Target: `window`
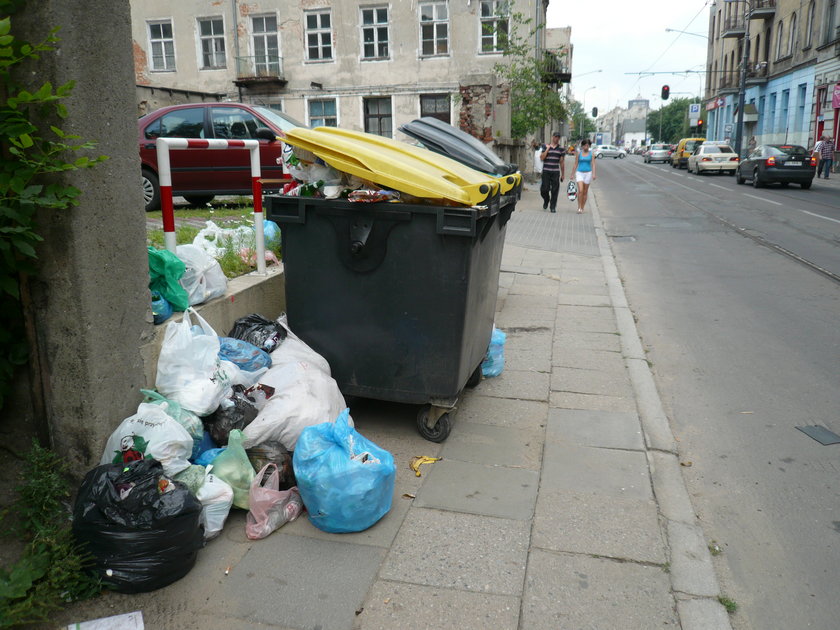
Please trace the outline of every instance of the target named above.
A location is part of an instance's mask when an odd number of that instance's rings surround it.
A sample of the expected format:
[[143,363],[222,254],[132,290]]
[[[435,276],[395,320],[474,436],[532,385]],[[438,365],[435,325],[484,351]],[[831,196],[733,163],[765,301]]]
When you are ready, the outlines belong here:
[[769,99],[769,114],[767,123],[768,123],[766,130],[768,133],[772,133],[776,131],[776,106],[777,94],[772,92]]
[[319,99],[309,101],[309,123],[311,127],[322,126],[337,127],[336,103],[335,99]]
[[275,15],[252,16],[254,63],[257,76],[280,76],[279,40],[279,36],[277,28],[277,19]]
[[363,100],[364,122],[365,131],[371,133],[388,137],[392,137],[392,117],[391,100],[388,96],[383,98],[366,98]]
[[802,129],[805,115],[806,96],[807,84],[800,84],[798,87],[797,108],[794,122],[793,129],[798,130]]
[[198,18],[198,25],[199,38],[201,49],[201,68],[206,69],[225,68],[226,64],[225,55],[225,45],[223,19],[220,17],[215,18]]
[[211,108],[211,121],[215,137],[223,139],[256,139],[256,132],[259,127],[266,127],[263,123],[247,111],[234,107]]
[[795,42],[796,36],[797,18],[797,14],[794,12],[791,17],[789,29],[789,37],[787,54],[792,55],[794,51]]
[[782,48],[784,36],[784,22],[779,20],[777,34],[776,59],[781,58],[782,54]]
[[147,127],[144,134],[147,139],[153,139],[163,137],[204,138],[204,108],[187,108],[173,111],[162,116]]
[[764,133],[766,127],[764,115],[765,109],[765,97],[760,95],[758,103],[758,120],[756,132],[758,136]]
[[782,90],[781,97],[780,130],[784,130],[789,127],[788,122],[789,105],[790,89]]
[[825,20],[824,24],[825,24],[823,43],[826,44],[834,40],[836,9],[836,0],[828,0],[826,7]]
[[421,56],[445,55],[449,53],[448,44],[448,7],[446,2],[434,2],[420,4],[421,44]]
[[362,53],[362,59],[387,59],[389,55],[389,42],[388,9],[384,7],[361,9],[363,46]]
[[448,124],[451,122],[450,113],[450,99],[448,94],[428,94],[424,95],[420,95],[420,111],[421,117],[434,117]]
[[815,0],[811,0],[808,10],[806,29],[806,34],[805,38],[806,42],[805,48],[809,48],[812,46],[813,32],[814,23],[816,6],[815,4]]
[[152,59],[151,71],[173,71],[176,69],[175,64],[175,57],[173,33],[173,29],[171,20],[163,20],[165,21],[148,22],[150,46]]
[[507,0],[481,0],[481,52],[485,53],[492,52],[500,52],[506,44],[509,27],[509,5]]
[[328,9],[327,11],[309,12],[305,13],[307,60],[312,61],[332,60],[332,49],[331,14]]

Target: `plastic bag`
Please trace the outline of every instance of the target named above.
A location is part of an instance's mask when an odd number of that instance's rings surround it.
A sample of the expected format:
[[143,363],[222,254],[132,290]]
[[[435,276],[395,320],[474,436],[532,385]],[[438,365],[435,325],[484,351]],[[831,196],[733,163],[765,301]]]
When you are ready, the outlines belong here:
[[286,337],[281,345],[271,352],[272,367],[276,367],[280,365],[299,362],[305,362],[310,364],[326,373],[327,375],[331,375],[330,366],[326,359],[293,333],[288,326],[285,315],[281,315],[276,321],[286,332]]
[[201,521],[204,527],[204,536],[206,541],[214,538],[220,534],[233,504],[234,494],[232,487],[218,476],[211,474],[212,466],[207,468],[203,483],[196,493],[196,496],[202,504]]
[[180,284],[180,280],[185,271],[185,265],[175,254],[165,249],[161,250],[148,246],[148,252],[150,279],[149,289],[167,300],[175,311],[184,311],[189,305],[189,297],[186,291]]
[[277,223],[266,218],[263,218],[263,227],[264,241],[266,248],[274,248],[280,245],[281,235],[279,226]]
[[481,365],[482,373],[484,377],[494,377],[499,375],[503,372],[504,366],[504,346],[506,339],[505,333],[494,326],[489,347],[486,355]]
[[161,295],[156,290],[151,293],[151,306],[154,324],[157,325],[162,323],[171,317],[174,311],[171,304]]
[[193,494],[196,494],[199,489],[203,484],[206,476],[206,467],[202,465],[193,464],[173,477],[174,480],[184,484]]
[[169,479],[164,475],[160,462],[151,459],[123,464],[106,464],[89,471],[81,484],[74,507],[72,529],[75,539],[88,550],[94,559],[94,569],[106,585],[124,593],[147,592],[166,586],[186,575],[194,566],[198,550],[203,546],[204,535],[200,523],[201,503],[184,485]]
[[242,445],[242,433],[238,430],[231,430],[227,448],[212,460],[213,470],[216,476],[228,483],[232,487],[234,494],[233,505],[239,508],[248,510],[249,506],[249,501],[248,497],[251,483],[255,476],[255,472]]
[[258,412],[253,402],[246,396],[244,386],[234,385],[230,395],[221,401],[218,408],[214,412],[203,419],[204,426],[214,441],[219,445],[227,445],[229,434],[233,429],[244,430],[257,416]]
[[195,461],[195,464],[207,467],[211,466],[211,465],[215,458],[223,452],[227,447],[218,447],[209,449],[203,452],[199,456]]
[[160,405],[167,413],[171,417],[184,427],[193,439],[193,447],[189,459],[193,460],[200,452],[204,429],[201,419],[194,413],[182,407],[176,402],[168,399],[157,392],[150,390],[141,389],[140,391],[145,397],[144,402]]
[[260,470],[269,464],[275,464],[279,477],[279,489],[284,490],[296,485],[296,481],[294,475],[292,461],[292,454],[280,442],[276,441],[268,441],[247,449],[246,452],[251,463],[255,470]]
[[[205,416],[216,410],[222,400],[229,395],[234,379],[239,378],[239,369],[233,364],[219,358],[220,343],[218,337],[206,321],[190,307],[184,314],[180,322],[170,321],[167,325],[157,366],[156,389],[165,397],[176,401],[184,408],[200,416]],[[191,317],[197,318],[199,327],[207,334],[193,334]]]
[[258,314],[254,313],[237,319],[228,334],[229,337],[246,341],[267,352],[272,352],[287,336],[287,329],[278,322],[270,320]]
[[193,437],[158,404],[142,403],[138,406],[137,413],[123,420],[107,440],[100,464],[125,463],[152,458],[159,461],[167,475],[174,476],[190,466],[189,459],[193,446]]
[[292,459],[300,493],[312,524],[323,531],[335,533],[362,531],[373,525],[390,510],[394,489],[396,470],[392,455],[358,433],[350,424],[349,409],[345,409],[334,422],[307,427],[301,434]]
[[264,538],[283,525],[296,519],[303,510],[303,506],[298,489],[294,487],[283,491],[279,490],[279,474],[276,464],[267,464],[258,473],[251,484],[249,496],[250,507],[246,519],[245,531],[248,539],[255,540]]
[[247,341],[230,337],[220,337],[220,358],[230,361],[238,366],[241,370],[254,371],[271,367],[271,358],[268,353]]
[[191,306],[203,303],[211,299],[225,294],[227,287],[227,280],[218,261],[203,249],[193,244],[186,244],[176,246],[176,255],[185,263],[185,272],[179,281],[189,295],[189,302]]
[[252,227],[244,225],[233,228],[222,228],[212,221],[207,221],[205,225],[193,239],[193,244],[203,250],[210,256],[215,259],[221,258],[228,251],[238,251],[244,248],[255,249],[255,231]]

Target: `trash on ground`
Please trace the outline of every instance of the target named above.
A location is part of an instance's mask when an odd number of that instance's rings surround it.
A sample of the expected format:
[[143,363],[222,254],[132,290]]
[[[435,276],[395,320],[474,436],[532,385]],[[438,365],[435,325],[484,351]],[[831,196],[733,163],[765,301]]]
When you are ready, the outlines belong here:
[[217,297],[223,296],[227,289],[227,279],[217,259],[210,255],[203,249],[193,244],[185,244],[176,246],[176,255],[184,262],[185,271],[179,282],[187,292],[190,306],[198,305]]
[[795,428],[801,431],[810,437],[824,445],[831,445],[840,443],[840,436],[820,425],[812,425],[808,426],[796,426]]
[[127,613],[94,620],[73,623],[67,626],[66,630],[145,630],[145,627],[141,610],[136,612]]
[[150,279],[149,286],[150,290],[166,299],[175,311],[184,311],[189,305],[189,296],[186,290],[180,285],[180,280],[185,271],[185,265],[175,254],[167,250],[159,250],[149,245],[148,254]]
[[421,475],[420,466],[424,464],[430,464],[441,460],[442,458],[437,457],[425,456],[416,456],[411,459],[409,466],[415,473],[416,477],[420,477]]
[[249,501],[248,497],[251,483],[255,476],[255,472],[242,445],[242,432],[235,429],[230,432],[228,444],[225,450],[212,460],[213,471],[215,475],[230,485],[233,489],[234,496],[233,505],[241,509],[249,510]]
[[505,333],[494,326],[492,332],[490,344],[485,358],[481,365],[482,373],[483,377],[494,377],[499,375],[503,372],[504,366],[504,347],[506,339]]
[[234,492],[232,486],[212,473],[213,466],[209,465],[206,470],[204,481],[196,493],[196,496],[202,504],[201,522],[204,528],[204,534],[205,540],[209,540],[219,535],[232,507],[234,499]]
[[286,328],[276,321],[270,320],[258,314],[251,314],[237,319],[229,332],[228,337],[244,340],[267,352],[271,353],[287,336]]
[[245,531],[248,538],[252,540],[262,539],[269,535],[284,524],[295,520],[303,510],[303,504],[297,488],[293,487],[287,490],[279,490],[280,476],[277,465],[269,462],[257,474],[251,484],[249,498],[249,511],[246,517]]

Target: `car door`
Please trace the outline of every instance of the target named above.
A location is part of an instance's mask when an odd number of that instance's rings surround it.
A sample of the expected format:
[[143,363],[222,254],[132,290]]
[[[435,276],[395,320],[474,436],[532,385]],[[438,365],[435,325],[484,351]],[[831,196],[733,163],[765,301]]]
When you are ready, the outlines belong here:
[[[141,155],[156,151],[156,139],[160,137],[169,138],[206,138],[205,112],[203,107],[183,108],[170,111],[150,122],[143,131]],[[202,190],[205,185],[205,178],[202,173],[208,162],[207,150],[203,149],[170,150],[170,163],[172,183],[174,193]],[[149,157],[145,160],[156,165],[157,159]]]

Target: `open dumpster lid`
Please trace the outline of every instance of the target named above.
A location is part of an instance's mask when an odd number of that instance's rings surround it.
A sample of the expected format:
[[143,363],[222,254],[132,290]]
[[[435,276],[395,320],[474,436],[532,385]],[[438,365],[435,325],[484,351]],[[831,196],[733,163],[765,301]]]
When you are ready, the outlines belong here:
[[430,150],[458,161],[480,171],[496,176],[508,175],[517,171],[517,165],[506,163],[475,137],[451,125],[432,117],[423,117],[400,126],[399,130],[421,142]]
[[499,182],[484,174],[455,161],[418,147],[373,134],[330,127],[318,127],[314,129],[297,128],[287,131],[285,141],[293,146],[308,150],[336,169],[362,178],[382,186],[422,198],[445,200],[471,206],[485,204],[499,193]]

